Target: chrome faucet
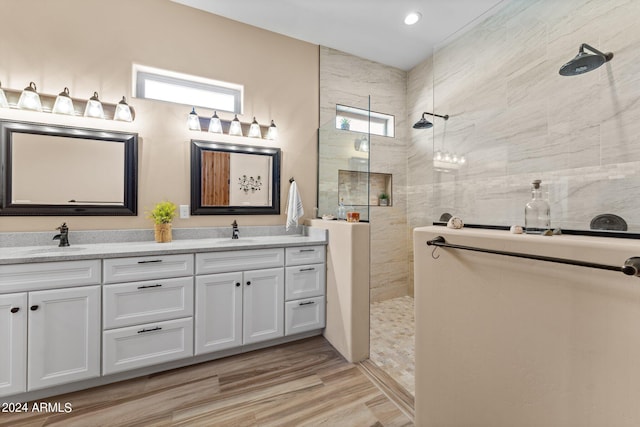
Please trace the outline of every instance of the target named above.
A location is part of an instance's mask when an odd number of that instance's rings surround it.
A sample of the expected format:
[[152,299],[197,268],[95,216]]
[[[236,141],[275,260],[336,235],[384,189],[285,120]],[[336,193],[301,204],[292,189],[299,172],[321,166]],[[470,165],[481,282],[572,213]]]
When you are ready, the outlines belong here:
[[232,232],[232,239],[239,239],[239,234],[238,225],[235,219],[234,222],[232,224],[233,229]]
[[69,231],[68,227],[65,222],[60,226],[56,228],[56,230],[60,230],[60,234],[55,235],[52,240],[60,240],[59,247],[66,247],[70,246],[70,245],[68,237],[68,231]]

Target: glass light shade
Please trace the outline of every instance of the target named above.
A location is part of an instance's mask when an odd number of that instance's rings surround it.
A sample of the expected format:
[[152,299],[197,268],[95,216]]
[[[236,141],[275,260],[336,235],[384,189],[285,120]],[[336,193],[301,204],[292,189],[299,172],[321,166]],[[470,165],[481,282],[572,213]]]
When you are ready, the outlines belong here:
[[236,114],[233,120],[230,125],[229,134],[230,135],[239,136],[243,136],[242,133],[242,129],[241,124],[237,117],[237,115]]
[[36,86],[34,82],[30,82],[29,86],[24,89],[19,99],[18,104],[18,108],[25,109],[29,110],[42,111],[42,107],[41,103],[40,98],[36,91],[37,90]]
[[214,133],[222,134],[223,133],[221,121],[219,117],[217,116],[217,112],[214,112],[214,115],[211,117],[208,130],[209,132]]
[[363,137],[360,143],[360,147],[359,151],[364,152],[369,152],[369,141],[366,139],[368,138]]
[[200,121],[199,117],[195,111],[195,108],[193,107],[191,112],[189,113],[188,118],[188,122],[187,122],[189,130],[201,131]]
[[71,115],[75,115],[75,112],[72,99],[71,99],[69,94],[69,90],[66,86],[63,91],[58,95],[53,106],[52,113],[61,114]]
[[440,151],[436,151],[435,156],[434,154],[434,159],[438,161],[442,160],[443,158],[442,152]]
[[261,138],[261,134],[260,127],[254,116],[252,124],[251,123],[248,135],[250,137],[257,138]]
[[461,165],[466,163],[466,158],[464,156],[460,156],[458,160],[459,164],[461,164]]
[[278,136],[278,131],[276,126],[273,120],[271,120],[271,124],[268,130],[266,138],[268,140],[276,140]]
[[446,152],[445,152],[443,160],[446,162],[451,162],[451,157],[450,153]]
[[126,98],[123,96],[121,101],[116,105],[114,116],[114,120],[117,120],[131,122],[133,119],[130,107],[129,106],[126,101]]
[[9,105],[5,94],[3,89],[2,89],[0,85],[0,108],[9,108]]
[[84,114],[85,117],[104,118],[104,113],[103,109],[102,104],[99,100],[97,91],[87,102]]

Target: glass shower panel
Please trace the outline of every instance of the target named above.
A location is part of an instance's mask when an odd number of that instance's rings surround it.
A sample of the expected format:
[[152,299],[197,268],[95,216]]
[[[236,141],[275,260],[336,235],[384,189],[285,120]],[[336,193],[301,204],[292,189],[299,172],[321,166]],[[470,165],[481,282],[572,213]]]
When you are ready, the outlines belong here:
[[[332,215],[337,219],[339,204],[343,203],[346,211],[354,211],[360,213],[360,221],[369,221],[369,165],[370,133],[346,129],[336,125],[336,120],[332,119],[321,126],[318,133],[318,186],[317,217]],[[370,130],[369,107],[369,97],[366,97],[362,105],[350,105],[365,112],[366,128]]]

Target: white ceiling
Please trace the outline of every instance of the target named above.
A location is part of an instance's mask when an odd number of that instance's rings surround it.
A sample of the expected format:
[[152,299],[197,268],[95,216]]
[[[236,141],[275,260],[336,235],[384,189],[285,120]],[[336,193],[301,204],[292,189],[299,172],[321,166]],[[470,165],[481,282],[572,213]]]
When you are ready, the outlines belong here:
[[[410,69],[432,54],[433,47],[483,14],[494,12],[503,0],[173,0],[173,1],[231,19],[312,43],[332,48],[374,61],[406,70]],[[423,18],[411,27],[404,24],[404,18],[410,11],[419,11]]]

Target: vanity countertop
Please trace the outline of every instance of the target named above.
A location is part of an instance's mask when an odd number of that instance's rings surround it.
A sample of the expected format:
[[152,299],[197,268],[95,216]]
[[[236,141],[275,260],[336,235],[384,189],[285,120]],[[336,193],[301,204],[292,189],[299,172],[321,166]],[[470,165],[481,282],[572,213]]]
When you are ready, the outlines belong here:
[[105,243],[72,245],[68,247],[48,246],[0,247],[0,264],[12,264],[93,259],[115,258],[135,256],[151,256],[180,254],[198,252],[210,252],[236,250],[263,249],[267,248],[323,245],[327,244],[326,238],[322,237],[302,235],[278,235],[274,236],[253,236],[234,240],[228,238],[191,239],[177,240],[167,243],[143,242]]

